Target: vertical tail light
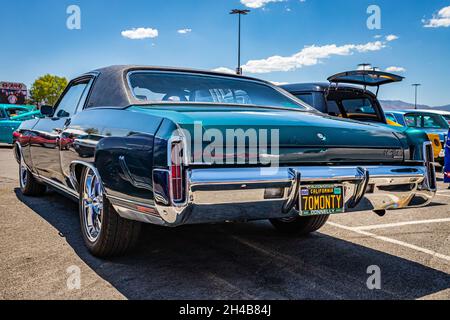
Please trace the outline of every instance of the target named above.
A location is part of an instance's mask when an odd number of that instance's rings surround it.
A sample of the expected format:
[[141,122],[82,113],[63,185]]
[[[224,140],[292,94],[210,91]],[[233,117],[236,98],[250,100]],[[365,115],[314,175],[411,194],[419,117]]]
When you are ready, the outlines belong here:
[[437,186],[436,179],[436,171],[434,163],[435,159],[434,158],[434,152],[432,144],[429,142],[424,144],[424,158],[428,176],[428,182],[430,189],[435,190],[436,190]]
[[170,191],[173,203],[180,203],[184,201],[184,186],[183,163],[183,145],[181,140],[176,140],[171,143],[171,156],[170,179]]

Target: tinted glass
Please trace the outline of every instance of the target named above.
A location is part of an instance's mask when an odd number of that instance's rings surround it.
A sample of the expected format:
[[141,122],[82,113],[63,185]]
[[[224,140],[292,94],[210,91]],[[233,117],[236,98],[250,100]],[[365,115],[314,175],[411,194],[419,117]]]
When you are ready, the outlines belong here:
[[20,115],[26,113],[30,112],[30,110],[23,108],[8,108],[7,110],[6,108],[6,112],[8,116],[8,117],[12,117]]
[[82,83],[76,84],[70,87],[70,88],[63,97],[58,106],[55,115],[60,118],[69,117],[75,114],[78,105],[88,84],[89,83]]
[[337,102],[332,100],[328,100],[330,101],[327,101],[328,110],[328,114],[334,116],[342,117],[342,113],[339,108]]
[[446,121],[450,124],[450,115],[445,115],[443,116]]
[[311,106],[314,106],[314,102],[313,95],[310,93],[305,93],[303,94],[296,94],[295,96],[307,104]]
[[132,91],[137,99],[144,101],[153,102],[180,103],[178,102],[195,103],[222,104],[267,106],[306,109],[299,100],[292,98],[286,96],[270,86],[261,82],[229,78],[225,77],[204,75],[187,74],[171,72],[134,72],[129,75],[129,80]]
[[374,108],[371,100],[369,99],[353,99],[349,100],[342,100],[342,104],[345,109],[345,110],[348,115],[355,114],[364,114],[375,115],[376,113],[375,108]]
[[423,117],[423,127],[426,128],[433,128],[438,129],[445,128],[441,120],[441,117],[432,115],[428,115]]
[[397,122],[396,117],[395,119],[394,115],[390,114],[385,114],[386,118],[391,121],[396,122]]
[[448,129],[448,123],[439,115],[430,115],[412,114],[408,114],[406,115],[405,116],[405,120],[408,127],[412,127],[430,129]]

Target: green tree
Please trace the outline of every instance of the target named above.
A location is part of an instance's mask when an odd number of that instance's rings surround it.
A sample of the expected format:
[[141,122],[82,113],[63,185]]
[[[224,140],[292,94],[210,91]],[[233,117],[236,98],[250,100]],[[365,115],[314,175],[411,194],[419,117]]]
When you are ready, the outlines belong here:
[[33,84],[30,91],[31,99],[34,104],[40,104],[44,103],[50,105],[55,105],[59,97],[65,88],[67,86],[68,82],[66,78],[47,74],[37,79]]

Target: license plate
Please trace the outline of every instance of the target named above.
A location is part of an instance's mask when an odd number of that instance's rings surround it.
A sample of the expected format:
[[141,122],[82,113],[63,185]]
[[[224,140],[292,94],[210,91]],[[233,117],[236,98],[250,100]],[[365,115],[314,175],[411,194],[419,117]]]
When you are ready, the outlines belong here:
[[302,186],[300,190],[300,215],[302,216],[325,215],[336,214],[345,212],[344,199],[344,187],[341,185],[308,185],[306,186]]

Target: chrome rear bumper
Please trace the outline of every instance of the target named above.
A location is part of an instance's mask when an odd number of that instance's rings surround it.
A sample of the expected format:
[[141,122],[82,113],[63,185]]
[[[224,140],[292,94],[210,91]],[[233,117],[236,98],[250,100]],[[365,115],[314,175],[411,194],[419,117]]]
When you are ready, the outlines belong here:
[[[306,167],[276,168],[276,171],[264,168],[227,168],[223,169],[213,168],[186,170],[186,203],[166,205],[171,202],[160,195],[155,195],[155,212],[151,215],[141,213],[116,205],[116,210],[123,216],[137,220],[171,226],[187,224],[209,223],[229,221],[243,221],[282,218],[298,215],[298,190],[300,185],[309,184],[339,183],[345,187],[345,202],[346,212],[353,212],[369,210],[385,210],[424,206],[430,203],[436,193],[434,167],[426,166],[379,166],[357,167]],[[267,194],[268,189],[283,190],[276,199],[268,199]]]

